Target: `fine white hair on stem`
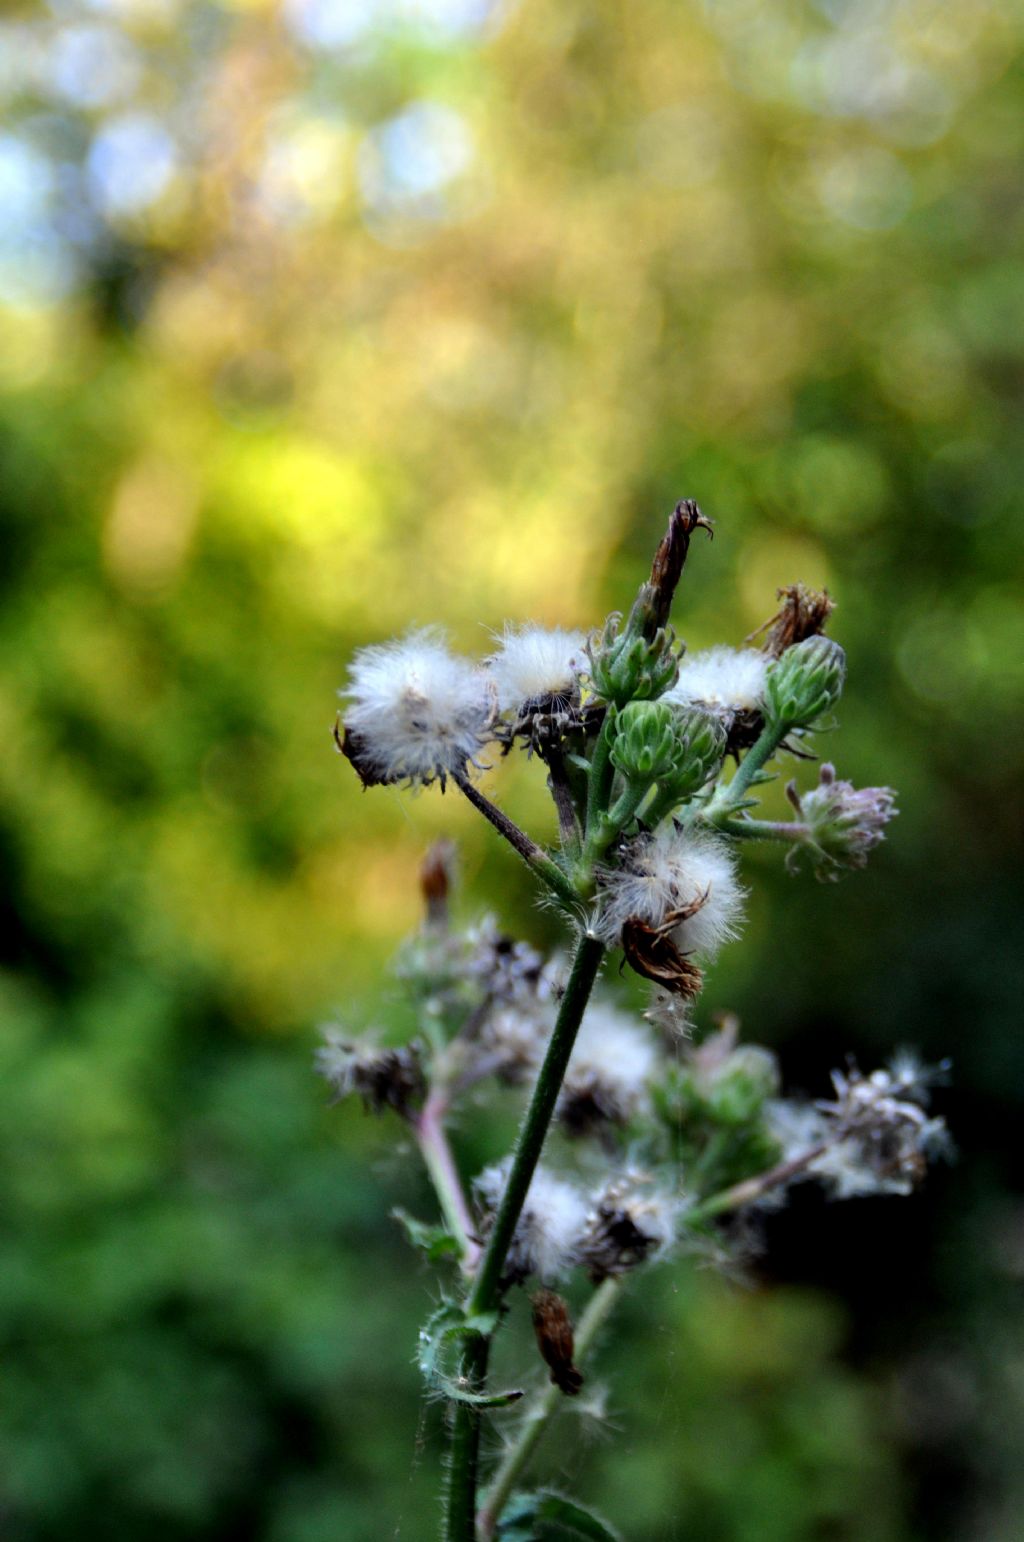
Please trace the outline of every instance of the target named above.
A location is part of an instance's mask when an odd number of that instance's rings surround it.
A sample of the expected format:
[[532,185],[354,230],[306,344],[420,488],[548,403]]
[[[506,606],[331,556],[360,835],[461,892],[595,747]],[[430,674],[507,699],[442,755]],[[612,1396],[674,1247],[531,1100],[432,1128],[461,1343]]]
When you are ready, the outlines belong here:
[[[542,1167],[538,1167],[532,1180],[506,1260],[507,1273],[522,1278],[534,1274],[543,1282],[550,1283],[565,1275],[576,1261],[588,1214],[588,1200],[575,1186]],[[474,1181],[474,1191],[488,1218],[496,1212],[506,1185],[511,1165],[510,1157],[481,1172]]]
[[493,707],[492,688],[484,671],[449,652],[439,631],[426,628],[385,644],[361,649],[354,658],[345,695],[351,704],[345,716],[346,731],[357,738],[359,761],[382,781],[404,780],[425,783],[465,769],[489,738]]
[[723,943],[738,934],[744,893],[737,877],[735,856],[729,846],[712,834],[682,829],[670,821],[654,834],[637,837],[624,853],[621,866],[603,874],[596,931],[606,942],[617,940],[627,919],[637,918],[651,927],[661,928],[675,911],[694,909],[673,928],[673,940],[682,953],[694,952],[711,957]]
[[767,667],[771,660],[765,653],[749,648],[736,649],[725,646],[717,646],[704,651],[684,655],[680,662],[678,680],[662,699],[681,704],[699,704],[724,712],[732,712],[756,710],[762,705]]
[[589,1006],[570,1058],[558,1106],[559,1117],[572,1130],[581,1132],[604,1122],[623,1124],[642,1109],[648,1100],[648,1089],[659,1062],[659,1051],[646,1027],[607,1002],[596,1001]]
[[517,710],[529,702],[571,696],[574,692],[577,674],[584,656],[585,637],[582,632],[543,628],[530,623],[516,627],[506,624],[500,647],[485,661],[496,690],[499,711]]

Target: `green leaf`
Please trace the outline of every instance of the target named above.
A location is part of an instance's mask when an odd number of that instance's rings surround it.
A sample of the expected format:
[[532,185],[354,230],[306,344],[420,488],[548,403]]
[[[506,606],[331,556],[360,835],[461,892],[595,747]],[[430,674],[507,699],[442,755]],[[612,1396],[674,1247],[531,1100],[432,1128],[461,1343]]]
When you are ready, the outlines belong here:
[[619,1535],[601,1518],[572,1500],[551,1491],[540,1491],[533,1494],[517,1494],[512,1496],[499,1519],[497,1535],[501,1542],[621,1542]]
[[444,1302],[431,1316],[418,1335],[417,1363],[429,1386],[449,1400],[483,1409],[506,1407],[520,1400],[523,1395],[522,1389],[487,1392],[476,1392],[461,1385],[442,1364],[443,1350],[465,1336],[490,1332],[496,1324],[496,1314],[481,1314],[471,1319],[467,1318],[462,1308],[453,1302]]
[[431,1262],[440,1262],[447,1258],[458,1258],[460,1251],[459,1240],[443,1226],[424,1223],[411,1216],[401,1208],[391,1210],[391,1218],[397,1221],[405,1231],[407,1240]]

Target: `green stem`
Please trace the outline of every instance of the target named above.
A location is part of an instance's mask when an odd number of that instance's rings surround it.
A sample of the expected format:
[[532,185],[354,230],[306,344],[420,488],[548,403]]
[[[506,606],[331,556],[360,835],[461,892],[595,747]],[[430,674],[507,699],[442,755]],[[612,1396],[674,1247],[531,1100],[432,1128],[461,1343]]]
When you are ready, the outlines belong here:
[[630,783],[625,788],[609,811],[597,819],[594,828],[588,834],[584,857],[585,864],[589,867],[601,858],[616,837],[632,820],[650,788],[642,784]]
[[[544,1143],[576,1036],[604,954],[603,944],[588,934],[579,940],[572,968],[549,1045],[520,1130],[508,1179],[466,1307],[467,1316],[482,1316],[495,1311],[500,1302],[505,1261]],[[474,1542],[480,1411],[461,1403],[455,1408],[448,1468],[448,1493],[445,1536],[448,1542]],[[486,1366],[486,1344],[481,1360],[480,1335],[467,1337],[459,1370],[475,1391]]]
[[800,1175],[811,1163],[828,1149],[830,1142],[823,1141],[755,1176],[741,1181],[698,1203],[686,1216],[687,1225],[692,1225],[741,1208],[758,1200],[766,1193]]
[[797,821],[769,821],[743,817],[736,818],[727,813],[708,819],[722,833],[741,839],[756,839],[795,843],[806,840],[810,834],[807,824]]
[[515,850],[541,880],[567,905],[578,907],[579,898],[573,886],[561,869],[541,848],[470,781],[461,772],[452,772],[452,779],[466,797]]
[[[534,1405],[524,1416],[518,1437],[506,1452],[489,1487],[477,1520],[478,1535],[485,1541],[493,1536],[497,1522],[517,1480],[528,1464],[554,1416],[564,1402],[564,1395],[556,1385],[548,1385],[538,1396]],[[584,1361],[619,1298],[623,1281],[621,1276],[605,1279],[592,1296],[576,1328],[574,1358],[577,1365]]]
[[479,1256],[479,1244],[472,1238],[473,1225],[457,1168],[444,1129],[443,1121],[448,1107],[445,1095],[435,1089],[428,1097],[412,1126],[420,1152],[433,1186],[447,1227],[459,1243],[461,1264],[465,1272],[471,1272]]
[[615,772],[611,759],[611,748],[614,737],[615,709],[609,706],[604,718],[591,761],[589,776],[586,816],[586,835],[588,844],[599,827],[609,803]]
[[[476,1542],[476,1499],[478,1480],[480,1433],[480,1412],[464,1403],[456,1403],[450,1415],[451,1429],[448,1457],[448,1475],[444,1519],[444,1536],[451,1542]],[[468,1390],[482,1391],[486,1380],[490,1340],[482,1334],[467,1336],[460,1362],[459,1379],[464,1378]]]
[[766,723],[758,738],[748,751],[730,782],[717,791],[708,808],[708,813],[723,814],[731,812],[740,804],[757,774],[774,754],[788,731],[787,725]]

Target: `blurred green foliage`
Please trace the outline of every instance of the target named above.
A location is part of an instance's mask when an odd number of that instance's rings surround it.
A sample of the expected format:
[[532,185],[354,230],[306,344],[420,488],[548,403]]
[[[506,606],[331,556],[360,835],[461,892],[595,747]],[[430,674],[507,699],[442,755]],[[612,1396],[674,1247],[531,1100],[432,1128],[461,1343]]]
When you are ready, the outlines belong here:
[[[437,618],[472,652],[508,617],[589,626],[630,596],[675,498],[696,495],[719,529],[687,570],[676,619],[692,646],[740,639],[772,612],[775,586],[797,580],[831,587],[851,674],[834,755],[842,776],[899,787],[903,815],[869,869],[834,890],[785,878],[773,852],[752,864],[751,927],[713,973],[705,1002],[739,1010],[748,1035],[777,1045],[793,1081],[815,1092],[848,1048],[869,1060],[901,1041],[956,1062],[949,1112],[963,1158],[920,1199],[829,1207],[805,1198],[771,1223],[753,1288],[674,1265],[638,1285],[606,1363],[610,1411],[592,1446],[567,1422],[548,1472],[578,1484],[633,1539],[1013,1542],[1024,1530],[1024,1339],[1018,1318],[1024,1235],[1017,1142],[1024,1072],[1014,957],[1022,673],[1013,567],[1020,554],[1022,328],[1020,7],[987,0],[555,0],[238,1],[56,0],[7,8],[0,24],[0,520],[3,532],[0,727],[5,922],[0,1098],[0,1526],[10,1538],[426,1539],[434,1534],[438,1410],[421,1413],[410,1351],[433,1292],[386,1213],[394,1202],[430,1214],[421,1178],[382,1124],[327,1108],[309,1070],[312,1023],[333,1010],[355,1026],[388,1016],[381,965],[415,920],[418,855],[441,830],[462,842],[467,913],[486,904],[534,940],[553,941],[520,873],[452,796],[363,795],[330,746],[334,696],[352,647]],[[534,770],[509,762],[495,774],[503,799],[537,830],[550,816]],[[457,1132],[470,1169],[495,1155],[510,1124]],[[509,1333],[504,1350],[522,1377],[525,1339]]]

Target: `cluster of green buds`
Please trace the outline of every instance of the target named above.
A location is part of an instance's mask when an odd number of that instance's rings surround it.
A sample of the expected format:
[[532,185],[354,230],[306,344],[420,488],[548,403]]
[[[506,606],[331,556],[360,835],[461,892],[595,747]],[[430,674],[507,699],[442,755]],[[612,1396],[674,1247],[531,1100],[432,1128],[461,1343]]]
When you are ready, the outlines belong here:
[[674,705],[659,701],[634,701],[618,712],[610,760],[627,782],[647,786],[657,783],[666,793],[671,792],[676,802],[682,802],[703,788],[721,766],[726,750],[726,730],[720,718],[699,708]]
[[767,669],[765,691],[765,714],[768,721],[783,732],[808,728],[836,705],[842,692],[846,669],[845,652],[838,643],[824,635],[814,635],[790,647]]
[[619,614],[613,613],[606,621],[601,631],[587,647],[590,664],[589,674],[595,693],[610,705],[623,706],[634,701],[648,701],[659,697],[674,684],[679,671],[674,632],[670,627],[659,627],[650,639],[635,622],[635,613],[631,615],[623,628]]

